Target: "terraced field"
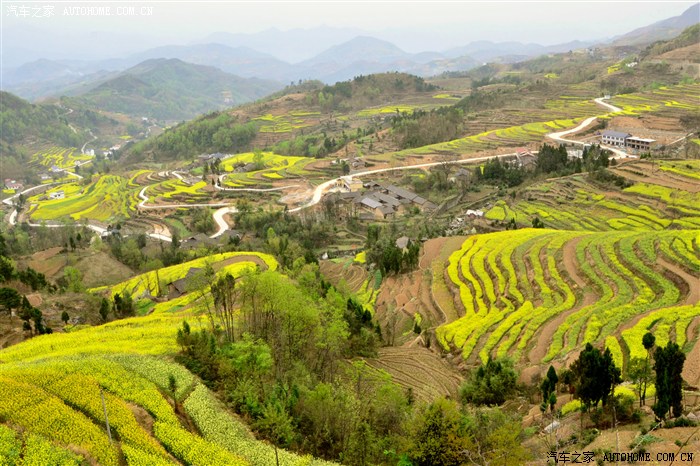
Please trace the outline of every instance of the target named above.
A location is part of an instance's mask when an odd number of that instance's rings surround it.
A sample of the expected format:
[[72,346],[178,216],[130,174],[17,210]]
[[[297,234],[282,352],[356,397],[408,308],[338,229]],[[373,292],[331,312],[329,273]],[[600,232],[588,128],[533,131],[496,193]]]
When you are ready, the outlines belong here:
[[[570,363],[584,343],[591,342],[610,348],[616,361],[625,367],[631,358],[646,355],[640,340],[647,331],[653,331],[660,345],[673,339],[689,354],[683,376],[691,385],[700,386],[700,182],[700,162],[696,160],[668,160],[652,162],[636,160],[610,169],[633,184],[622,190],[606,186],[583,175],[552,179],[534,184],[519,192],[516,198],[497,201],[485,215],[487,221],[508,221],[513,218],[520,227],[528,227],[535,217],[541,218],[548,229],[524,229],[467,237],[460,246],[443,245],[442,254],[451,253],[445,261],[439,261],[431,283],[433,298],[444,296],[444,286],[450,287],[456,314],[436,330],[438,341],[446,349],[460,352],[467,363],[475,364],[491,355],[513,357],[532,372],[553,363],[557,365]],[[448,310],[444,299],[435,300]]]
[[586,342],[603,343],[612,348],[626,364],[630,357],[640,353],[642,335],[649,329],[659,332],[663,339],[674,338],[688,349],[694,346],[698,337],[692,322],[700,318],[700,305],[695,291],[700,275],[700,230],[628,232],[591,232],[524,229],[469,237],[449,258],[445,280],[451,286],[464,315],[437,329],[438,339],[445,349],[458,348],[467,361],[485,360],[489,355],[512,356],[517,360],[533,364],[565,359]]
[[235,166],[239,164],[246,164],[255,162],[255,154],[251,152],[239,154],[227,159],[222,162],[222,168],[226,173],[222,186],[227,187],[243,187],[264,184],[268,185],[275,180],[293,178],[298,178],[310,174],[304,167],[315,160],[307,157],[287,156],[281,155],[270,152],[263,152],[260,161],[263,168],[247,172],[235,172]]
[[[175,335],[185,317],[195,329],[208,323],[199,321],[192,312],[196,305],[172,301],[158,304],[151,315],[116,321],[105,325],[72,332],[40,336],[0,351],[0,458],[24,458],[26,464],[63,464],[147,465],[186,464],[209,465],[275,465],[275,449],[268,444],[256,441],[244,424],[217,401],[211,392],[183,367],[171,361],[169,356],[178,351]],[[239,273],[237,258],[244,258],[251,263],[263,262],[271,267],[278,265],[271,257],[256,253],[233,253],[209,258],[220,269]],[[321,465],[330,463],[304,458],[279,450],[280,464],[291,466],[300,464]],[[105,424],[102,397],[108,414],[113,442],[109,440]],[[173,394],[169,381],[170,376],[175,378],[176,388]],[[169,268],[167,273],[178,274],[177,268]],[[188,263],[178,267],[186,270]],[[28,396],[34,401],[27,405]]]
[[156,184],[150,185],[146,193],[148,197],[152,199],[149,204],[165,203],[190,204],[207,203],[211,197],[211,193],[206,192],[204,189],[208,187],[208,183],[204,181],[200,181],[193,184],[189,184],[177,178],[171,178]]
[[260,133],[288,133],[298,129],[308,127],[317,122],[320,116],[320,112],[311,112],[293,111],[287,114],[279,115],[266,114],[255,118],[252,121],[257,121],[262,123],[259,128]]
[[[101,327],[102,341],[96,344],[93,354],[84,354],[84,345],[73,347],[79,352],[63,351],[59,357],[42,345],[31,345],[35,340],[13,347],[19,351],[0,353],[5,362],[0,369],[0,412],[4,421],[19,430],[0,425],[1,453],[25,450],[24,460],[43,454],[42,460],[25,464],[82,464],[82,460],[108,465],[170,465],[183,464],[212,465],[267,465],[275,463],[275,449],[268,444],[256,441],[242,422],[228,412],[191,373],[164,357],[147,355],[127,340],[137,340],[140,332],[149,334],[149,343],[154,343],[152,319],[140,318]],[[173,354],[176,329],[183,315],[161,319],[157,350]],[[329,464],[323,461],[304,459],[281,449],[279,453],[280,465]],[[60,343],[71,345],[91,330],[66,335]],[[114,441],[110,442],[106,432],[101,395],[104,400]],[[169,376],[176,379],[176,392],[172,393],[169,387]],[[23,357],[29,345],[37,357]],[[113,338],[117,332],[126,337],[126,341]],[[118,345],[119,351],[109,351],[108,347]],[[35,403],[25,404],[28,394]],[[44,446],[45,450],[39,453],[36,446]]]
[[[577,126],[586,117],[600,114],[600,109],[591,108],[584,111],[572,110],[564,112],[568,115],[573,114],[580,114],[580,117],[558,119],[546,121],[528,123],[485,131],[474,135],[442,143],[424,146],[416,149],[409,149],[397,152],[396,156],[435,154],[460,154],[483,151],[505,147],[521,146],[533,142],[541,142],[546,134]],[[552,115],[552,111],[548,111],[548,115]]]
[[418,347],[407,348],[403,347],[387,347],[380,349],[378,358],[368,360],[368,364],[377,369],[385,371],[392,376],[392,380],[406,389],[411,389],[416,399],[428,403],[441,396],[454,396],[463,380],[461,376],[450,367],[448,363],[426,348]]
[[335,286],[340,286],[342,281],[346,284],[349,290],[356,293],[359,292],[365,282],[370,278],[365,268],[350,261],[340,261],[336,262],[328,260],[320,262],[320,270],[326,280]]
[[[649,162],[637,161],[623,164],[611,170],[636,184],[621,191],[607,190],[592,182],[583,174],[536,184],[525,189],[515,201],[498,201],[486,214],[486,219],[507,221],[514,218],[519,225],[528,226],[536,216],[548,227],[565,230],[604,231],[612,230],[633,231],[676,229],[700,229],[700,185],[694,177],[700,175],[700,161],[695,160],[663,161],[654,166]],[[587,215],[580,215],[583,208]]]
[[[138,201],[138,189],[129,185],[129,180],[120,176],[110,175],[103,175],[95,178],[86,187],[76,183],[68,183],[52,188],[45,193],[29,198],[28,203],[33,205],[29,212],[30,217],[33,221],[54,220],[63,217],[70,217],[75,220],[86,219],[91,219],[108,222],[116,218],[128,218],[135,212]],[[48,199],[49,194],[58,191],[64,191],[65,198],[61,199]]]
[[[380,115],[385,116],[389,116],[404,113],[411,113],[418,109],[422,108],[424,106],[418,106],[402,104],[391,106],[376,107],[364,109],[358,112],[356,116],[363,117],[368,117]],[[448,96],[443,98],[450,98]]]
[[94,158],[89,155],[81,154],[79,150],[75,148],[66,148],[54,146],[42,151],[37,152],[30,157],[29,165],[35,167],[41,167],[48,169],[54,166],[63,169],[73,169],[77,163],[88,161]]
[[179,264],[140,274],[128,280],[110,287],[104,287],[94,288],[88,291],[96,293],[104,292],[108,290],[111,295],[128,291],[133,297],[139,297],[147,295],[156,296],[160,286],[185,277],[191,268],[202,268],[210,263],[217,273],[230,273],[238,277],[246,269],[259,267],[265,270],[276,270],[278,264],[274,258],[267,254],[255,252],[228,252],[208,256]]
[[623,109],[623,114],[632,115],[636,115],[647,112],[659,112],[664,114],[664,116],[678,116],[685,114],[689,111],[697,111],[700,107],[700,84],[696,83],[690,84],[682,84],[674,86],[663,86],[658,89],[646,93],[630,94],[623,94],[612,97],[611,103]]
[[591,100],[595,94],[590,88],[582,87],[578,95],[576,85],[570,88],[570,95],[548,100],[542,108],[521,109],[517,108],[500,109],[491,121],[485,122],[484,126],[488,127],[485,131],[450,141],[397,152],[390,155],[399,158],[411,155],[440,154],[450,155],[461,154],[497,149],[501,147],[515,147],[543,141],[545,134],[555,131],[574,127],[587,117],[596,116],[605,119],[618,115],[637,115],[651,112],[665,116],[677,117],[690,111],[700,111],[700,85],[696,83],[665,87],[649,92],[615,96],[611,103],[623,109],[619,113],[606,113]]

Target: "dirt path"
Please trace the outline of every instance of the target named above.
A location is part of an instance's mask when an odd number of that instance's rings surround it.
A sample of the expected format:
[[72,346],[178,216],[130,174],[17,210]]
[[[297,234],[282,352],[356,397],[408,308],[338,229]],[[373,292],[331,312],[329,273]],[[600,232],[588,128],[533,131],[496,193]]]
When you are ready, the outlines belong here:
[[[677,305],[685,305],[697,304],[700,300],[700,279],[694,277],[678,266],[665,260],[660,257],[657,257],[657,263],[676,275],[686,282],[689,290],[684,301],[676,304]],[[620,335],[622,331],[629,329],[635,326],[641,319],[658,310],[658,308],[651,309],[637,315],[621,324],[616,333],[616,337]]]
[[697,340],[691,350],[687,355],[682,374],[683,379],[687,381],[691,386],[700,387],[700,316],[696,316],[688,327],[687,332],[687,337],[688,341]]
[[430,239],[423,244],[421,258],[420,256],[419,265],[420,269],[430,269],[432,262],[438,258],[443,246],[447,243],[450,238],[448,237],[440,237],[436,238]]
[[232,213],[236,213],[237,209],[233,207],[222,207],[214,212],[213,217],[218,226],[218,230],[214,234],[209,237],[212,238],[216,238],[220,236],[226,232],[229,228],[229,224],[224,217],[225,216]]
[[657,257],[657,263],[681,278],[687,283],[689,292],[688,290],[684,304],[692,305],[700,302],[700,278],[689,274],[682,268],[676,264],[669,262],[661,257]]
[[[446,282],[445,275],[445,264],[450,254],[461,247],[462,243],[466,240],[466,236],[454,236],[446,238],[437,238],[434,240],[430,240],[424,244],[425,254],[420,261],[421,268],[425,267],[429,267],[431,272],[430,285],[430,297],[435,306],[444,317],[444,322],[449,323],[459,318],[465,313],[457,311],[459,307],[455,301],[457,299]],[[462,304],[461,308],[465,308]]]
[[545,323],[536,339],[536,343],[527,356],[531,364],[538,364],[546,355],[554,334],[566,319],[570,315],[575,312],[596,302],[597,296],[591,289],[591,288],[580,274],[577,267],[576,248],[578,244],[584,237],[580,236],[564,244],[562,251],[563,255],[563,264],[566,271],[570,278],[574,281],[575,285],[572,289],[574,293],[581,292],[583,293],[580,303],[567,311],[559,314],[554,318]]
[[218,270],[222,268],[236,263],[243,262],[252,262],[259,266],[261,270],[267,270],[268,266],[261,258],[255,255],[239,255],[225,260],[221,262],[217,263],[215,269]]

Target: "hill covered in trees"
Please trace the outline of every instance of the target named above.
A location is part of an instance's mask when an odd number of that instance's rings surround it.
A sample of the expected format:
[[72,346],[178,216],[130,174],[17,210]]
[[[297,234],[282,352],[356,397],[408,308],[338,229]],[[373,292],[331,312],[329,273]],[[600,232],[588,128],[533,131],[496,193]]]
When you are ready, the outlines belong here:
[[261,98],[279,89],[281,85],[276,82],[252,78],[241,78],[212,67],[190,64],[177,59],[152,59],[141,63],[97,85],[79,96],[70,99],[92,108],[139,117],[143,116],[165,120],[180,120],[189,119],[205,112],[247,102]]

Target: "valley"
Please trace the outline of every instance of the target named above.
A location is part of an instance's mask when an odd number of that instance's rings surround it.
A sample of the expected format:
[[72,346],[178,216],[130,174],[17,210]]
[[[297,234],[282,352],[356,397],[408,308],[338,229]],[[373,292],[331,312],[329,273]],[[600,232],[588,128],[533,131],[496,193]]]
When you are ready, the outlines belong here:
[[[120,61],[31,63],[11,71],[10,89],[28,96],[62,88],[60,94],[29,102],[2,89],[0,159],[4,183],[0,221],[0,465],[377,465],[550,464],[551,452],[588,451],[599,464],[613,452],[700,455],[700,39],[694,4],[687,12],[604,42],[574,47],[481,43],[439,54],[406,52],[387,41],[360,36],[292,64],[264,52],[220,44],[171,45],[143,51]],[[257,36],[221,34],[220,40],[267,43]],[[58,73],[39,78],[34,67]]]

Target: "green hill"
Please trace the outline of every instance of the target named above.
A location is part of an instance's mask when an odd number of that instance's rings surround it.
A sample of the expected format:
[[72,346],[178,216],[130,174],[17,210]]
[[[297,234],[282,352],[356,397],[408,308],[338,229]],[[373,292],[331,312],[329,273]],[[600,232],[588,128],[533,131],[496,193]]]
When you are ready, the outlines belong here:
[[640,58],[651,58],[679,49],[691,46],[694,46],[696,57],[698,56],[698,48],[697,46],[700,42],[700,23],[699,23],[685,29],[679,36],[667,41],[660,41],[650,45],[646,49],[640,53]]
[[78,144],[82,138],[69,127],[67,120],[63,117],[67,110],[54,105],[42,105],[32,104],[8,92],[0,92],[0,123],[2,131],[0,137],[4,153],[13,145],[25,143],[31,140],[36,141],[47,141],[62,145],[70,146]]
[[215,112],[177,126],[156,137],[137,145],[131,150],[132,160],[138,160],[146,156],[155,160],[179,158],[191,158],[203,152],[239,152],[257,148],[270,148],[277,144],[298,138],[298,142],[288,146],[294,146],[294,155],[320,156],[333,152],[341,147],[340,141],[349,140],[359,127],[364,131],[368,125],[399,110],[406,111],[421,107],[433,108],[446,105],[450,101],[432,98],[438,88],[418,77],[403,73],[383,73],[364,76],[329,86],[320,86],[318,82],[312,81],[290,86],[262,101],[221,112]]
[[54,145],[68,147],[75,147],[80,145],[85,137],[71,127],[65,117],[67,110],[55,105],[44,105],[32,104],[12,94],[5,92],[0,92],[0,165],[2,169],[3,177],[12,177],[21,178],[26,172],[26,163],[31,152],[29,148],[44,145]]
[[212,67],[190,64],[177,59],[155,59],[145,61],[94,87],[85,93],[68,101],[75,100],[87,106],[110,112],[116,112],[138,117],[142,116],[167,120],[177,120],[188,119],[205,112],[258,99],[282,87],[279,83],[258,79],[241,78]]

